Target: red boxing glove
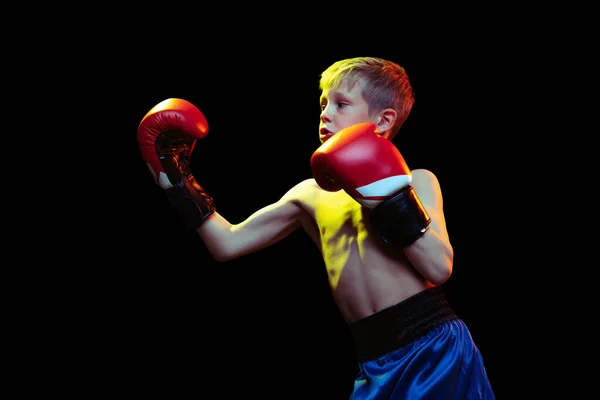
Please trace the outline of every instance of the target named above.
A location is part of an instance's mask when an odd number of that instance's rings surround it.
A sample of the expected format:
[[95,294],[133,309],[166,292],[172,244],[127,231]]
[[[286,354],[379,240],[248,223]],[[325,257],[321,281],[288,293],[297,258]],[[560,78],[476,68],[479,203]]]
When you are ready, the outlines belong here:
[[156,183],[166,191],[168,199],[182,220],[189,226],[193,228],[198,228],[206,218],[214,212],[215,208],[212,199],[192,175],[189,167],[191,154],[195,146],[197,139],[203,139],[208,133],[208,125],[206,119],[200,110],[186,100],[172,98],[163,101],[152,108],[143,118],[138,128],[138,144],[143,159],[146,163],[154,177]]
[[321,188],[328,191],[344,190],[357,201],[368,208],[373,208],[403,188],[409,185],[412,179],[412,174],[399,150],[387,139],[382,137],[377,133],[375,124],[370,123],[360,123],[341,130],[320,146],[313,154],[311,158],[311,168],[315,179]]
[[412,244],[427,231],[431,220],[411,185],[412,174],[399,150],[387,139],[382,137],[377,133],[375,124],[370,123],[360,123],[341,130],[320,146],[311,156],[311,168],[315,179],[321,188],[328,191],[344,190],[359,203],[371,209],[369,216],[372,225],[384,242],[399,248],[404,248]]
[[[203,139],[208,133],[208,123],[201,111],[188,101],[174,98],[170,98],[159,103],[150,110],[143,118],[138,128],[138,144],[143,159],[148,166],[157,183],[164,189],[172,188],[177,183],[172,180],[180,180],[179,176],[169,178],[164,167],[159,159],[164,153],[176,151],[173,147],[174,141],[188,148],[184,150],[188,158],[191,154],[197,139]],[[168,138],[161,135],[167,135],[177,140],[170,140],[171,143],[166,143]]]

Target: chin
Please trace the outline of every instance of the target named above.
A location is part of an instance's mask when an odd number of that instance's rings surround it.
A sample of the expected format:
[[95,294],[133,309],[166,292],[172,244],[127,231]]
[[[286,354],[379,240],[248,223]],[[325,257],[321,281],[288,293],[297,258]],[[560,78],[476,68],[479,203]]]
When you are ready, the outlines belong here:
[[334,135],[330,134],[319,138],[321,143],[322,144],[326,142],[328,140]]

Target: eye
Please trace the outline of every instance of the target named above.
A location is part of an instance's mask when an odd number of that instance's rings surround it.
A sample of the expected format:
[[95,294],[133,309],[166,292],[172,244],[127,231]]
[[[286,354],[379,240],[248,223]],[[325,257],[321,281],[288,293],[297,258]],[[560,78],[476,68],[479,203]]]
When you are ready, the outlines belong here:
[[342,108],[347,105],[348,105],[348,103],[342,102],[338,102],[337,105],[338,108]]

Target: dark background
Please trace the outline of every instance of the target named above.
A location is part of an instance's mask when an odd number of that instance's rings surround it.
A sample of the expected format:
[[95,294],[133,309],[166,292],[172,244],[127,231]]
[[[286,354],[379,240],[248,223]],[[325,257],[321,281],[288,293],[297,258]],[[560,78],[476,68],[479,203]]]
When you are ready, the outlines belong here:
[[[438,177],[443,191],[448,229],[455,252],[454,274],[444,286],[452,306],[468,325],[486,363],[489,377],[498,395],[502,389],[498,324],[500,287],[493,282],[499,257],[483,256],[485,243],[479,211],[487,197],[477,195],[482,169],[468,149],[471,117],[459,100],[467,71],[458,72],[436,62],[419,69],[423,51],[394,45],[381,49],[364,47],[338,52],[303,50],[290,44],[283,49],[255,46],[244,56],[240,50],[177,54],[177,60],[107,66],[120,80],[107,85],[115,101],[105,103],[104,124],[115,123],[108,133],[115,163],[107,163],[106,178],[116,181],[112,191],[97,191],[102,198],[111,198],[95,212],[96,223],[110,226],[110,235],[103,235],[87,261],[100,263],[80,275],[91,284],[80,289],[93,299],[85,311],[89,341],[77,357],[97,359],[101,368],[88,377],[103,392],[122,383],[121,393],[165,394],[222,392],[218,398],[256,397],[261,398],[312,398],[345,399],[350,394],[357,368],[348,331],[332,299],[318,249],[300,230],[273,246],[240,259],[220,264],[212,260],[196,234],[179,223],[163,192],[154,182],[137,149],[136,132],[139,122],[152,107],[166,98],[179,97],[194,103],[206,116],[211,132],[197,144],[190,163],[195,176],[215,200],[218,211],[233,224],[241,221],[258,209],[275,201],[297,182],[311,176],[309,158],[318,145],[319,99],[318,79],[321,71],[340,58],[368,55],[392,59],[406,68],[416,93],[416,103],[408,120],[394,141],[411,168],[430,168]],[[137,57],[144,58],[144,50],[136,49]]]

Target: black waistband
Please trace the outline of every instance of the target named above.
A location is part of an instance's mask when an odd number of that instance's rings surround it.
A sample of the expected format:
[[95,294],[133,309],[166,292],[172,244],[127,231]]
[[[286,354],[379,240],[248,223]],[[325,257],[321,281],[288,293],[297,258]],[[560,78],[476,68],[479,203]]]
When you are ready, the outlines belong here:
[[376,358],[403,346],[422,336],[441,324],[458,318],[449,305],[442,288],[438,286],[422,291],[395,305],[349,325],[351,335],[354,342],[357,357],[360,362]]

